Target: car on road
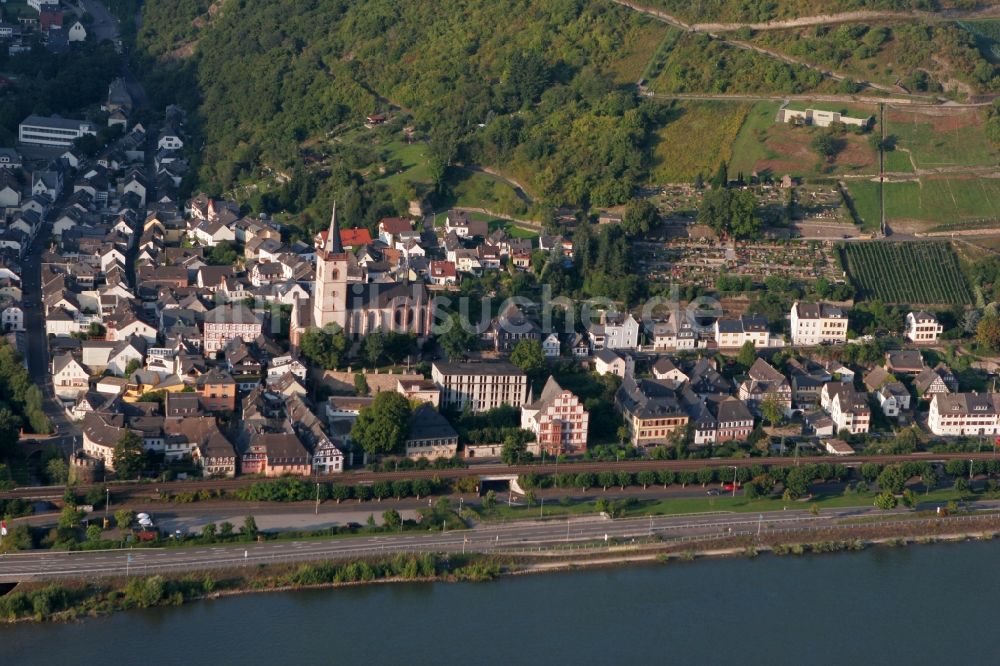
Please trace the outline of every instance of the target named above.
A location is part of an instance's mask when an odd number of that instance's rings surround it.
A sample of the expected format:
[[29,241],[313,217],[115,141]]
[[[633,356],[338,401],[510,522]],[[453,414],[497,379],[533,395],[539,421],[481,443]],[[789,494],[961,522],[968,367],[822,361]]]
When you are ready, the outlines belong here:
[[720,495],[720,491],[717,489],[711,489],[706,492],[707,495],[712,496],[716,496]]
[[724,491],[729,492],[733,492],[739,489],[739,485],[732,483],[725,483],[722,487]]

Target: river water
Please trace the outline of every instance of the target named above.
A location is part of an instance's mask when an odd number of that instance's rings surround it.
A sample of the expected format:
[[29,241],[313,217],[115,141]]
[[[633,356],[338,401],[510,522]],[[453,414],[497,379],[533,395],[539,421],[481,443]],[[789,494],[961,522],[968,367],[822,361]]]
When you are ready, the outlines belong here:
[[841,664],[848,663],[925,664],[993,662],[996,647],[989,643],[994,627],[1000,582],[992,571],[1000,559],[1000,541],[897,548],[873,548],[857,553],[700,561],[505,578],[491,583],[381,585],[235,597],[177,607],[130,612],[71,624],[21,625],[0,628],[0,665],[32,664],[227,664],[279,666],[305,664],[624,664],[628,663]]

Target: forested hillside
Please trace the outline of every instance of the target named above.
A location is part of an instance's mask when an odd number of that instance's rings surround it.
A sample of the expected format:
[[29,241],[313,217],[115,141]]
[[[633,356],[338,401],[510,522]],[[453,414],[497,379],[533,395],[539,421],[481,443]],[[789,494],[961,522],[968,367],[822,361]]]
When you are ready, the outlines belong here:
[[316,0],[292,3],[268,0],[208,4],[202,0],[165,0],[147,5],[137,47],[157,62],[154,86],[167,80],[163,72],[172,68],[191,77],[171,91],[196,105],[206,143],[203,155],[202,183],[217,189],[227,189],[263,166],[289,172],[300,159],[300,147],[324,141],[362,123],[366,114],[400,108],[429,139],[432,176],[438,177],[448,163],[473,163],[496,166],[521,180],[539,199],[555,203],[611,205],[624,202],[646,174],[648,134],[654,129],[661,106],[639,101],[632,85],[665,32],[665,26],[605,0],[467,0],[442,4],[416,0]]

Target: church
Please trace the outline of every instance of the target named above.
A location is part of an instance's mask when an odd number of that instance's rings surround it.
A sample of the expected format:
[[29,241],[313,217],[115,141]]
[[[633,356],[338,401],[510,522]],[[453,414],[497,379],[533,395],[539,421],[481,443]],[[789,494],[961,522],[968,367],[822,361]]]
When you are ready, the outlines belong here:
[[355,256],[343,248],[335,203],[325,244],[317,250],[315,278],[311,298],[297,300],[294,305],[290,335],[292,344],[297,347],[300,336],[306,328],[334,326],[343,330],[349,339],[359,339],[375,331],[410,333],[422,338],[429,335],[432,323],[432,301],[424,284],[417,282],[367,282]]

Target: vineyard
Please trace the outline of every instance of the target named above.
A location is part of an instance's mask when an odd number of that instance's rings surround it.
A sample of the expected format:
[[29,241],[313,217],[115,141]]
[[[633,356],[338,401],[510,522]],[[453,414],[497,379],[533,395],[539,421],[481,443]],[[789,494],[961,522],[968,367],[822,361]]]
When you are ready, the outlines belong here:
[[923,304],[967,304],[971,302],[971,294],[959,267],[957,259],[947,243],[923,242],[861,242],[845,244],[842,248],[848,272],[860,298],[878,300],[888,303]]

